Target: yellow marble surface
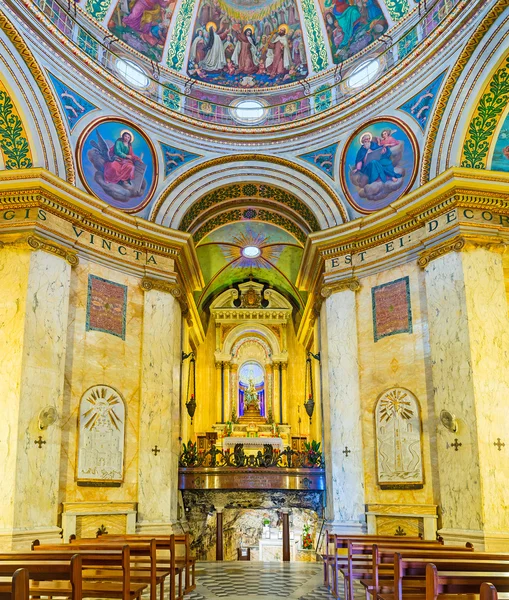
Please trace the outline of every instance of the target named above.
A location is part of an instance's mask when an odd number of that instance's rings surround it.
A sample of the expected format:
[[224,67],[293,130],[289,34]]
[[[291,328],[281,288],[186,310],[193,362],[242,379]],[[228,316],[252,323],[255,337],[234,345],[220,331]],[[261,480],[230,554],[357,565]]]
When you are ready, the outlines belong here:
[[[64,413],[62,419],[63,440],[62,447],[62,461],[59,498],[60,502],[91,501],[121,501],[136,500],[138,491],[137,476],[140,387],[141,334],[143,311],[143,293],[139,285],[139,279],[82,259],[77,267],[73,270],[67,338],[68,351],[66,363]],[[79,403],[82,395],[90,387],[99,384],[111,385],[121,393],[127,408],[124,465],[124,484],[120,487],[79,487],[75,481],[77,452],[77,426]],[[127,286],[126,339],[98,331],[86,331],[86,315],[88,280],[89,273]]]
[[[364,449],[364,474],[367,503],[388,503],[433,504],[433,488],[434,470],[430,448],[434,443],[434,420],[429,409],[433,402],[432,386],[427,365],[429,358],[429,346],[427,338],[425,299],[422,294],[423,274],[414,262],[360,279],[361,288],[357,295],[357,316],[359,345],[358,349],[360,365],[360,392],[362,408],[362,425]],[[382,490],[377,483],[377,475],[375,437],[375,406],[379,396],[390,387],[402,387],[411,391],[417,398],[420,405],[423,429],[422,437],[424,480],[424,488],[417,490]],[[372,302],[372,288],[405,277],[409,277],[412,318],[412,332],[392,335],[374,341]]]
[[[56,525],[58,508],[58,470],[61,441],[61,429],[53,424],[45,430],[39,429],[39,414],[44,408],[53,407],[60,415],[62,411],[68,304],[71,266],[59,256],[40,251],[32,252],[22,246],[8,246],[0,250],[0,272],[2,279],[0,295],[0,343],[5,371],[9,376],[1,379],[0,395],[4,408],[0,428],[0,439],[2,491],[0,503],[0,544],[5,547],[18,546],[16,538],[29,531],[39,531],[46,538],[59,538]],[[41,435],[41,447],[34,443]]]

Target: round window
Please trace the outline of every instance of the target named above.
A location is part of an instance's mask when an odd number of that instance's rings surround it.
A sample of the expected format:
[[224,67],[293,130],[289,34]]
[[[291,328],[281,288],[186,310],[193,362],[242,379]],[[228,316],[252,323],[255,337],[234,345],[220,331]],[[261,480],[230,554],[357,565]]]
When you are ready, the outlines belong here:
[[143,70],[134,62],[119,58],[116,61],[116,67],[118,72],[125,81],[131,85],[140,88],[145,88],[150,84],[150,80]]
[[266,113],[266,108],[260,101],[253,99],[244,99],[236,102],[232,107],[231,111],[233,118],[239,122],[246,124],[256,124],[264,120]]
[[351,88],[359,88],[367,85],[374,80],[379,69],[379,62],[376,58],[362,63],[357,67],[356,67],[348,78],[348,86]]

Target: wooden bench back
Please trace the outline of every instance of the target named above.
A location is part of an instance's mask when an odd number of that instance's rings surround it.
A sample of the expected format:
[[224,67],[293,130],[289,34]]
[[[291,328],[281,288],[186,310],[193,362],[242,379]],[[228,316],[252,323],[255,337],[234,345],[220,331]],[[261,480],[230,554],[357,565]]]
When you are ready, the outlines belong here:
[[[18,569],[28,569],[29,579],[33,579],[45,581],[61,580],[70,582],[71,586],[71,600],[82,600],[82,560],[80,555],[76,553],[71,553],[65,557],[57,557],[41,555],[37,555],[32,552],[5,552],[0,554],[0,575],[13,576]],[[41,570],[35,568],[35,565],[44,562],[44,575],[41,574]],[[68,563],[63,569],[59,567],[63,563]],[[55,562],[55,567],[52,568],[51,562]],[[32,568],[29,564],[33,563]]]
[[[435,564],[430,563],[426,565],[426,577],[425,582],[426,596],[426,600],[437,600],[438,595],[444,593],[451,594],[475,594],[482,590],[485,583],[489,584],[489,588],[484,587],[484,593],[491,596],[498,591],[504,593],[509,592],[509,577],[497,577],[497,572],[491,573],[485,569],[487,565],[483,565],[482,570],[479,574],[473,574],[467,575],[461,572],[456,572],[444,574],[440,572]],[[491,580],[487,583],[486,579]]]
[[73,544],[71,545],[67,544],[41,545],[37,539],[32,544],[32,556],[39,560],[58,560],[57,556],[64,557],[78,553],[82,566],[90,568],[107,568],[118,567],[122,569],[122,584],[123,600],[129,600],[131,588],[130,563],[131,561],[131,550],[129,545],[125,544],[117,548],[110,548],[106,551],[103,547],[98,550],[94,550],[88,546],[84,547]]
[[11,600],[29,600],[29,571],[25,568],[20,568],[15,571],[12,577],[12,587]]

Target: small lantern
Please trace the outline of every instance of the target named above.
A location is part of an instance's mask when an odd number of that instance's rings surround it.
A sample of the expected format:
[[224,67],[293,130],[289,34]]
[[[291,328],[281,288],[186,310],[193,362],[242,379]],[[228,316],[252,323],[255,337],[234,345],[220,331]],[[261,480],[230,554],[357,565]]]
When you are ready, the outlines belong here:
[[193,351],[187,354],[183,353],[182,358],[183,361],[190,357],[191,358],[190,363],[188,380],[187,391],[187,396],[188,400],[185,405],[188,413],[191,419],[191,424],[193,424],[193,420],[196,410],[197,406],[196,397],[196,385],[195,362],[195,357]]

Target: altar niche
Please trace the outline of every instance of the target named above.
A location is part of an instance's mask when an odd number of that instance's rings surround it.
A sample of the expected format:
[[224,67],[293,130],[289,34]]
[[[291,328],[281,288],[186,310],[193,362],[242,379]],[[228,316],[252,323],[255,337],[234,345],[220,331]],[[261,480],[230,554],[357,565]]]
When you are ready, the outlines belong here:
[[238,416],[242,417],[248,413],[263,417],[267,417],[266,410],[265,383],[265,370],[260,364],[254,361],[248,361],[243,364],[239,370],[238,383]]

